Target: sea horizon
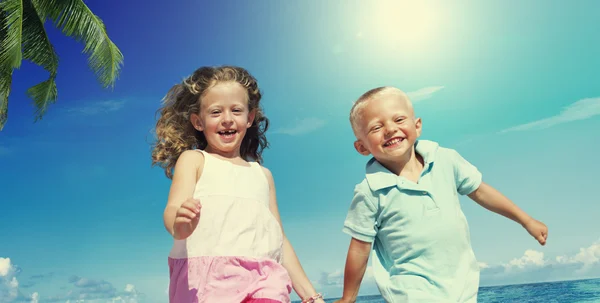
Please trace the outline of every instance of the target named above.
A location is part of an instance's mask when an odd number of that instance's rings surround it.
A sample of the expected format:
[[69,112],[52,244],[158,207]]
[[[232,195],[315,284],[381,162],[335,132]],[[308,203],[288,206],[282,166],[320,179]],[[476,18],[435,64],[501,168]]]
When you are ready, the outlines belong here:
[[[600,277],[595,278],[573,279],[538,282],[516,283],[480,286],[478,296],[478,302],[488,303],[505,302],[547,302],[568,303],[591,302],[600,302]],[[382,296],[378,293],[357,296],[357,303],[385,303]],[[339,297],[329,297],[325,294],[325,302],[331,303],[341,298]],[[296,300],[291,303],[300,303],[302,300]],[[554,289],[550,292],[546,289]],[[560,295],[555,294],[560,292]]]

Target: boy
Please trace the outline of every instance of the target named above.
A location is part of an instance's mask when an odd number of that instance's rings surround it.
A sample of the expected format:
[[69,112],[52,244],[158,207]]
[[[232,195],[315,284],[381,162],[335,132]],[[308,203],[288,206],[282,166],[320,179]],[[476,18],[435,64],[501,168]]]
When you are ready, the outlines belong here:
[[373,155],[366,165],[366,178],[355,187],[354,197],[342,230],[352,237],[347,256],[344,278],[343,298],[336,302],[355,302],[367,264],[372,244],[374,244],[373,271],[379,289],[386,302],[419,303],[453,302],[468,303],[476,302],[479,283],[479,267],[471,247],[468,226],[458,200],[458,194],[466,195],[487,209],[511,219],[520,224],[543,246],[546,242],[548,230],[544,224],[530,217],[503,195],[482,181],[481,173],[454,150],[441,147],[433,141],[417,140],[422,130],[421,119],[415,117],[412,105],[407,95],[399,89],[391,87],[381,87],[369,91],[360,97],[351,110],[350,121],[357,140],[353,144],[359,153],[366,156]]

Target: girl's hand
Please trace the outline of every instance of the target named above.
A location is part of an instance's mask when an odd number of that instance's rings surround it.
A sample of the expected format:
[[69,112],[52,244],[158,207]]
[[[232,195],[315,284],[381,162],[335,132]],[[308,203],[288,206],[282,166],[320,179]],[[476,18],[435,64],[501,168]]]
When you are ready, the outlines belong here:
[[174,238],[180,240],[185,239],[191,235],[197,226],[199,221],[200,215],[201,205],[200,201],[195,199],[189,198],[183,203],[177,211],[173,227],[173,233]]

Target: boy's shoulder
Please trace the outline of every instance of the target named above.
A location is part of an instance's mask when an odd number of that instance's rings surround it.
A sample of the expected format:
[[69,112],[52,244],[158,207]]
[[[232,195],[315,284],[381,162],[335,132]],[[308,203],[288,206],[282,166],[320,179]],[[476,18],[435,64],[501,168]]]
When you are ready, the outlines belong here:
[[420,144],[421,149],[425,149],[428,152],[432,152],[433,157],[433,161],[450,163],[454,162],[459,155],[460,155],[456,149],[440,145],[438,142],[430,140],[417,140],[418,144]]
[[355,194],[369,194],[373,195],[373,193],[369,184],[367,177],[365,176],[360,182],[355,185],[354,190]]

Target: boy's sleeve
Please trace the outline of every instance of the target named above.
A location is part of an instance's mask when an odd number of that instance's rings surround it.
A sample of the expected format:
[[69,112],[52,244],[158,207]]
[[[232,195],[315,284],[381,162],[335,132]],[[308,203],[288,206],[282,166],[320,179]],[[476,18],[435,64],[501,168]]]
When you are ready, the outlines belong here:
[[356,239],[366,242],[372,243],[377,233],[376,218],[378,209],[376,204],[357,187],[354,192],[354,196],[343,227],[342,231]]
[[480,171],[473,165],[466,160],[455,150],[451,150],[452,159],[454,171],[456,186],[458,193],[462,195],[467,195],[473,192],[478,189],[482,182],[482,175]]

